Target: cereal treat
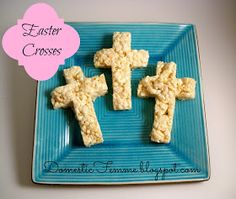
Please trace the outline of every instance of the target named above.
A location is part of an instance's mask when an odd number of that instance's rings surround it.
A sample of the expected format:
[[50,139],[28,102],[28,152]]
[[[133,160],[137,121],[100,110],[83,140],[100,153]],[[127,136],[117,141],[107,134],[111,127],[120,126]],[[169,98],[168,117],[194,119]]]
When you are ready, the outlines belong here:
[[94,63],[95,67],[100,68],[111,68],[112,72],[113,96],[113,106],[114,110],[126,110],[132,108],[131,97],[131,69],[136,68],[146,67],[148,62],[149,56],[148,51],[142,50],[131,50],[131,34],[128,32],[115,32],[113,35],[113,47],[109,49],[103,49],[97,52],[94,57]]
[[195,98],[195,91],[196,81],[191,78],[184,78],[180,79],[176,78],[176,65],[174,62],[166,63],[162,62],[158,62],[157,67],[156,76],[149,77],[149,76],[142,79],[139,84],[137,94],[140,97],[144,98],[151,97],[155,97],[156,104],[155,102],[154,120],[153,127],[152,131],[150,135],[153,142],[164,143],[169,143],[171,138],[171,132],[174,114],[175,102],[175,98],[182,100],[191,99]]
[[67,85],[58,87],[53,90],[51,94],[51,102],[54,108],[54,109],[72,107],[75,113],[77,119],[79,123],[84,144],[86,147],[103,142],[103,138],[102,134],[96,115],[93,105],[93,102],[97,97],[105,95],[107,93],[108,89],[104,75],[97,76],[90,78],[85,78],[81,69],[79,66],[75,66],[64,70],[64,76],[66,80]]

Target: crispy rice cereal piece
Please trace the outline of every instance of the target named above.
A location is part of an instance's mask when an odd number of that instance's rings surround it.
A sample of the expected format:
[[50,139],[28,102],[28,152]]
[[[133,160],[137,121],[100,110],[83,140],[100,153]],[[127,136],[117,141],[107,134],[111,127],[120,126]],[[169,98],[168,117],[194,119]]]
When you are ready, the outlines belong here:
[[102,134],[96,115],[93,104],[93,101],[98,97],[106,94],[108,90],[104,75],[97,76],[90,78],[85,78],[81,69],[79,66],[75,66],[64,70],[64,74],[67,84],[68,85],[58,87],[53,90],[51,94],[52,97],[51,100],[54,109],[72,107],[75,113],[81,129],[82,138],[84,143],[86,147],[103,142],[103,138]]
[[192,99],[195,97],[195,93],[196,81],[191,78],[184,78],[180,79],[176,78],[176,65],[174,62],[166,63],[162,62],[158,62],[157,67],[156,76],[150,77],[148,76],[142,79],[139,84],[137,93],[139,97],[145,98],[150,97],[155,97],[156,105],[155,103],[154,120],[153,127],[152,131],[150,135],[153,142],[164,143],[169,143],[171,138],[171,132],[174,114],[175,102],[175,98],[183,100],[188,99]]
[[114,110],[126,110],[132,108],[131,97],[131,69],[136,68],[146,67],[148,63],[149,56],[148,51],[142,50],[131,50],[131,34],[128,32],[115,32],[113,35],[113,44],[112,48],[108,49],[103,49],[97,52],[94,57],[94,63],[95,67],[100,68],[111,68],[112,72],[113,92],[113,106]]

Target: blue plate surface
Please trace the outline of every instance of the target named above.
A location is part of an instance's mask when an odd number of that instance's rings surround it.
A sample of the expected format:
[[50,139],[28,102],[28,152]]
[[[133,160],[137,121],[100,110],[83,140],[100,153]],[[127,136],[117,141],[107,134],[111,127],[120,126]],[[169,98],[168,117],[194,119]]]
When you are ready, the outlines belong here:
[[[77,53],[72,57],[66,60],[65,64],[61,66],[55,76],[48,80],[38,83],[37,94],[34,149],[32,175],[33,182],[51,184],[118,184],[141,183],[156,183],[209,180],[209,162],[204,108],[201,84],[201,73],[196,36],[196,31],[194,26],[190,24],[139,24],[133,23],[129,24],[91,23],[68,23],[79,32],[81,40],[81,45]],[[54,88],[66,84],[63,75],[63,69],[68,68],[74,65],[80,65],[86,77],[90,77],[104,73],[109,89],[108,94],[95,100],[94,106],[104,137],[104,143],[87,148],[83,146],[80,133],[80,128],[71,109],[65,109],[53,110],[50,100],[50,93]],[[167,62],[172,61],[177,62],[177,77],[191,77],[197,81],[196,90],[196,96],[195,100],[176,101],[175,113],[172,131],[172,138],[170,144],[160,144],[152,143],[149,138],[153,122],[154,98],[142,99],[137,97],[137,86],[142,77],[155,75],[156,65],[159,60]],[[132,70],[132,110],[126,111],[114,111],[112,107],[112,98],[111,69],[96,69],[93,65],[93,57],[95,52],[103,48],[110,48],[112,44],[112,34],[117,31],[122,32],[132,32],[132,49],[144,49],[149,51],[150,57],[148,67]]]

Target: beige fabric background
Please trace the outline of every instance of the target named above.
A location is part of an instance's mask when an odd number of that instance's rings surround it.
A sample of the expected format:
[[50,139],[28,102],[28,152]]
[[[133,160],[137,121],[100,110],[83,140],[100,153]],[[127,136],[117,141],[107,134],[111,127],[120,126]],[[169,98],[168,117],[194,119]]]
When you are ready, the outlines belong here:
[[[136,22],[183,22],[197,24],[201,61],[203,73],[205,101],[208,125],[208,130],[210,150],[211,168],[212,172],[210,182],[160,185],[118,186],[113,187],[59,186],[34,185],[31,181],[31,169],[33,137],[34,107],[36,83],[27,76],[23,68],[19,67],[15,61],[6,56],[1,47],[0,50],[0,175],[0,199],[25,198],[43,199],[60,198],[94,198],[98,199],[111,198],[115,199],[126,198],[182,198],[215,198],[222,198],[231,199],[236,198],[236,161],[235,157],[236,149],[236,130],[235,101],[236,95],[235,91],[236,81],[236,1],[202,0],[195,1],[185,0],[172,1],[168,0],[161,1],[147,0],[118,0],[114,1],[96,0],[77,1],[73,0],[54,1],[44,0],[53,6],[61,17],[68,21],[85,21]],[[0,0],[0,36],[9,27],[15,24],[17,19],[22,17],[25,10],[36,1],[24,0],[18,1]]]

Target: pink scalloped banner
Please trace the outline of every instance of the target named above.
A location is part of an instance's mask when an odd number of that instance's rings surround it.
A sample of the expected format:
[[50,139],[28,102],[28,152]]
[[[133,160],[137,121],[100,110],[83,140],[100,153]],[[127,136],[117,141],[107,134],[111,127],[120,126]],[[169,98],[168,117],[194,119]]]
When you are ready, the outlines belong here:
[[36,80],[46,80],[52,77],[57,72],[59,65],[64,64],[65,59],[70,57],[78,51],[80,44],[80,37],[76,30],[64,23],[63,19],[59,18],[55,10],[47,4],[43,3],[37,3],[28,8],[24,15],[23,19],[18,20],[16,25],[9,28],[2,37],[2,45],[5,52],[14,59],[18,60],[18,65],[24,66],[25,70],[29,76]]

